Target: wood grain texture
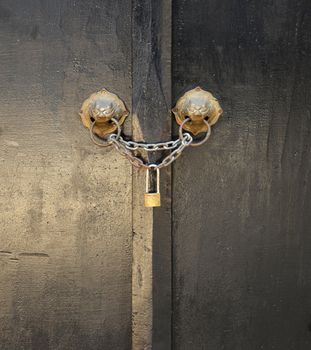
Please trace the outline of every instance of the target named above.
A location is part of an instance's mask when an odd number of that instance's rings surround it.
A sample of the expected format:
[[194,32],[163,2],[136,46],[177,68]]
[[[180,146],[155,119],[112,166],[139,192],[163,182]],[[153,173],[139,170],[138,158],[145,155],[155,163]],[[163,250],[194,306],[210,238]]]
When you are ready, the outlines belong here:
[[215,349],[238,350],[272,349],[277,350],[308,350],[311,346],[311,228],[311,119],[310,115],[311,105],[311,6],[310,1],[275,0],[271,1],[253,1],[175,0],[173,8],[173,72],[175,100],[186,90],[199,85],[216,94],[225,112],[213,129],[211,138],[205,146],[189,150],[174,164],[173,189],[173,257],[174,269],[173,348],[177,350]]
[[82,102],[88,95],[104,86],[120,95],[130,106],[131,86],[131,46],[129,41],[130,19],[127,15],[131,9],[130,2],[119,1],[23,0],[3,0],[0,4],[0,115],[1,125],[0,146],[1,177],[0,226],[0,342],[2,350],[91,349],[131,349],[131,168],[128,162],[112,149],[102,150],[92,144],[78,114]]
[[[171,209],[170,201],[171,191],[171,175],[170,168],[161,170],[161,193],[162,207],[153,209],[143,207],[143,196],[145,184],[145,171],[134,171],[133,176],[133,277],[132,281],[133,291],[133,349],[137,350],[146,349],[169,349],[171,345]],[[137,140],[149,142],[165,141],[171,138],[171,115],[170,111],[171,103],[171,0],[134,0],[132,21],[133,73],[132,81],[133,95],[133,137]],[[159,154],[149,157],[149,163],[158,160]]]

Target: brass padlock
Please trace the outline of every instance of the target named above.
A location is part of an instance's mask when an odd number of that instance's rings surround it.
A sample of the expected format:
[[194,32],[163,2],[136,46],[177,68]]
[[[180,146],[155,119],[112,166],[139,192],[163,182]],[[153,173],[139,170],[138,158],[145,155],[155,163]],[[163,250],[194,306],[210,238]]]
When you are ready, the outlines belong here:
[[149,192],[149,187],[150,179],[149,168],[147,168],[146,173],[146,192],[144,195],[144,203],[145,207],[157,207],[161,206],[160,186],[160,171],[157,167],[156,172],[156,192]]

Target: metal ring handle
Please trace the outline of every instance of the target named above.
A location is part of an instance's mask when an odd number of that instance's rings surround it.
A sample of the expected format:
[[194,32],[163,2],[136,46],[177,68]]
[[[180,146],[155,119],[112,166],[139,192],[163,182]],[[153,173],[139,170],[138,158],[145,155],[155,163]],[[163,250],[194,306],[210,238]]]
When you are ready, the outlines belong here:
[[[94,134],[93,129],[95,125],[96,121],[95,121],[91,124],[90,131],[90,136],[92,140],[95,144],[99,146],[104,147],[110,146],[113,142],[112,140],[108,141]],[[121,133],[121,127],[119,123],[115,118],[111,118],[111,120],[117,127],[117,132],[115,140],[117,142],[120,137]],[[98,140],[103,140],[100,142],[96,141]],[[113,135],[112,133],[111,135]]]
[[[211,127],[207,121],[203,119],[203,122],[207,125],[208,129],[204,138],[200,141],[196,142],[192,142],[190,145],[194,147],[199,146],[203,144],[207,141],[211,134]],[[180,139],[183,139],[183,127],[189,120],[190,122],[190,118],[186,118],[182,123],[179,128],[179,135]],[[195,140],[194,138],[193,141]]]

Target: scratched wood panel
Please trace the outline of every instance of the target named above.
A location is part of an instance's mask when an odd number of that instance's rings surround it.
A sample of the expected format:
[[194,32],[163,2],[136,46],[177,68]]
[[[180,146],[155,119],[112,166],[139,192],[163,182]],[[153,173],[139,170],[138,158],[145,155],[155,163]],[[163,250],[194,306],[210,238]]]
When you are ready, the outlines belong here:
[[213,128],[212,136],[206,145],[188,150],[173,166],[173,263],[174,275],[173,288],[173,329],[174,349],[249,350],[261,349],[288,350],[309,350],[311,346],[311,142],[311,64],[311,1],[275,0],[271,1],[205,0],[190,1],[174,0],[173,5],[173,91],[175,100],[184,91],[198,84],[210,90],[218,97],[225,112],[219,123]]
[[0,348],[4,350],[39,349],[131,349],[131,343],[131,168],[128,162],[111,149],[102,150],[93,146],[79,119],[78,113],[81,103],[88,95],[104,86],[120,95],[129,106],[131,99],[131,44],[129,38],[131,5],[129,1],[69,0],[3,0],[0,4],[0,159],[1,195],[0,208]]

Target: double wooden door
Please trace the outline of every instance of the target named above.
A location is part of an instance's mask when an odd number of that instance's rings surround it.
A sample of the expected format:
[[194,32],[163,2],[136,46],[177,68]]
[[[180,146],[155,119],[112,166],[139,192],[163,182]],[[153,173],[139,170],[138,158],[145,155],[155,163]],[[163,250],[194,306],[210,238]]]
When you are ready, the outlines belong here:
[[[255,350],[309,350],[311,343],[311,219],[310,166],[311,104],[311,7],[308,1],[210,0],[114,0],[1,0],[0,5],[0,158],[1,162],[0,243],[0,350],[94,350],[98,349]],[[188,148],[172,166],[161,171],[162,208],[150,209],[143,208],[144,173],[136,170],[112,148],[102,149],[94,146],[81,123],[78,113],[82,102],[88,95],[104,87],[118,94],[131,112],[124,129],[135,139],[155,142],[177,137],[177,131],[170,111],[180,94],[198,85],[208,90],[218,97],[224,113],[206,144],[199,148]]]

